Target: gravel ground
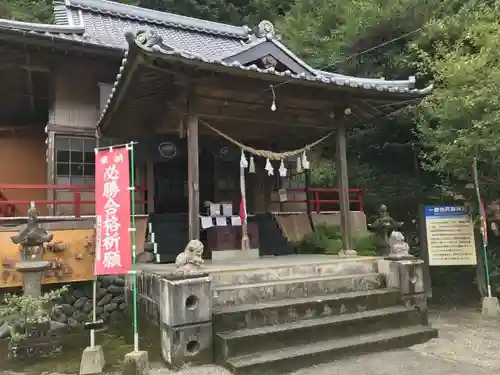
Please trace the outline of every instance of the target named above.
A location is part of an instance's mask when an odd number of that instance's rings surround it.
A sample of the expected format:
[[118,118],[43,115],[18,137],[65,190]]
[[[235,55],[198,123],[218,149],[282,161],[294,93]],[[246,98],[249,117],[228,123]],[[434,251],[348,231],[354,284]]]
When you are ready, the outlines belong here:
[[[439,329],[439,338],[407,349],[366,355],[300,370],[289,375],[413,375],[418,372],[428,375],[492,375],[500,373],[500,319],[490,320],[483,320],[479,311],[472,309],[439,309],[431,312],[431,321],[433,326]],[[230,375],[229,371],[216,366],[206,366],[187,368],[177,371],[171,371],[161,367],[160,363],[152,363],[151,375]],[[20,373],[4,372],[3,375],[28,375]],[[53,373],[52,375],[63,375]],[[118,375],[109,373],[108,375]]]

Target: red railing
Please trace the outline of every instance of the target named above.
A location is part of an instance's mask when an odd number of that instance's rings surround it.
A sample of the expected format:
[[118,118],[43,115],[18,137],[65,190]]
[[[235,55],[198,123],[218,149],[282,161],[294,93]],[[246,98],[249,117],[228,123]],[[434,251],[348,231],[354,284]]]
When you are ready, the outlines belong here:
[[[34,201],[37,206],[42,205],[49,207],[53,207],[54,213],[57,205],[73,205],[73,215],[77,217],[81,217],[82,205],[95,205],[95,199],[82,199],[82,193],[95,191],[94,186],[74,185],[28,185],[14,184],[12,185],[0,185],[0,216],[14,216],[16,215],[25,216],[27,212],[19,212],[15,205],[21,205],[25,207],[29,206],[30,202]],[[54,191],[54,195],[64,192],[69,192],[73,194],[73,199],[67,199],[65,200],[57,199],[50,200],[44,199],[13,200],[5,198],[9,191],[34,191],[32,190]],[[146,191],[145,187],[136,187],[137,192]],[[136,204],[146,204],[146,200],[136,200]]]
[[[339,193],[339,189],[333,188],[292,188],[290,189],[286,189],[288,195],[288,199],[284,202],[274,202],[272,203],[291,204],[306,204],[309,202],[312,206],[312,210],[316,212],[329,211],[338,211],[340,206]],[[363,201],[364,189],[354,188],[349,190],[349,201],[351,210],[363,212]],[[305,199],[296,199],[296,193],[308,194]],[[312,199],[306,198],[312,196]]]
[[13,204],[9,203],[7,199],[0,190],[0,217],[10,217],[15,216],[15,207]]

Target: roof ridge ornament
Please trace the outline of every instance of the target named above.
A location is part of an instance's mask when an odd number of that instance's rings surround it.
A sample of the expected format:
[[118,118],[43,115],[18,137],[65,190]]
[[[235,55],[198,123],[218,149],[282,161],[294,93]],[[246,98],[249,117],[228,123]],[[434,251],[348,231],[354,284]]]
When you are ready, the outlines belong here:
[[266,39],[273,39],[275,35],[275,28],[272,22],[271,22],[267,20],[262,20],[257,27],[255,31],[256,36],[260,38],[266,37]]
[[165,50],[173,50],[173,48],[166,44],[163,40],[162,36],[158,32],[154,30],[149,28],[139,29],[134,33],[133,31],[131,36],[137,45],[150,49],[155,46],[159,46]]
[[152,46],[157,45],[162,43],[162,39],[160,35],[156,32],[149,28],[145,28],[147,29],[139,29],[135,34],[135,42],[139,45],[140,45],[144,47],[151,48]]

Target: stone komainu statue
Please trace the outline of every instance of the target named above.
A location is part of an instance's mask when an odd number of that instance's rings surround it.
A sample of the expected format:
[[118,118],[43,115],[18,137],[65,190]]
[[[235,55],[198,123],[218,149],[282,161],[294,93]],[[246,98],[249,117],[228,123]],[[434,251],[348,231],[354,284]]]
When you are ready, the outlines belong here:
[[184,251],[177,256],[175,263],[177,267],[176,273],[193,273],[199,271],[204,262],[202,258],[204,247],[201,241],[197,240],[191,240],[187,245]]
[[410,248],[408,244],[405,240],[404,236],[401,232],[397,231],[393,231],[390,236],[388,241],[390,248],[390,257],[406,257],[410,256],[409,252]]

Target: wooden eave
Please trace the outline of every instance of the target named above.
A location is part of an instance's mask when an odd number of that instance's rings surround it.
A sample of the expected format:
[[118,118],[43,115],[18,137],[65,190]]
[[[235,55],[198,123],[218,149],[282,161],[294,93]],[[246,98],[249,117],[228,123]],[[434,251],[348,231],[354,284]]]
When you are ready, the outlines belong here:
[[[201,120],[238,139],[279,137],[286,133],[286,138],[298,138],[304,143],[334,130],[340,120],[351,126],[387,115],[419,100],[423,95],[414,91],[402,92],[380,91],[362,88],[329,84],[317,79],[298,79],[285,74],[269,74],[205,61],[180,53],[162,53],[157,50],[148,50],[131,45],[118,75],[112,95],[99,122],[100,132],[111,135],[126,133],[140,137],[143,124],[154,130],[158,123],[167,123],[167,128],[162,127],[163,131],[177,131],[187,111],[187,103],[196,103],[196,112]],[[276,101],[276,112],[270,109],[274,92]]]
[[[120,60],[118,56],[94,54],[73,49],[65,50],[59,43],[47,44],[39,44],[29,36],[17,39],[5,38],[4,30],[0,30],[0,77],[2,84],[0,91],[3,99],[0,108],[0,126],[8,126],[16,128],[26,125],[28,129],[35,124],[43,128],[47,124],[51,95],[52,73],[62,64],[73,64],[83,66],[87,69],[94,71],[97,77],[107,77],[107,81],[114,76]],[[79,84],[75,80],[75,85]]]

